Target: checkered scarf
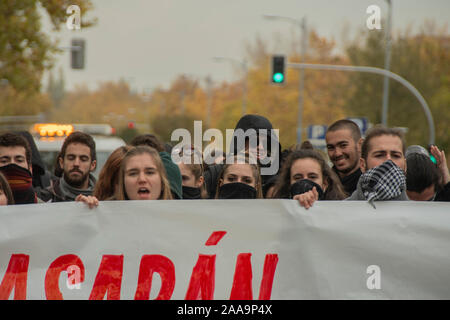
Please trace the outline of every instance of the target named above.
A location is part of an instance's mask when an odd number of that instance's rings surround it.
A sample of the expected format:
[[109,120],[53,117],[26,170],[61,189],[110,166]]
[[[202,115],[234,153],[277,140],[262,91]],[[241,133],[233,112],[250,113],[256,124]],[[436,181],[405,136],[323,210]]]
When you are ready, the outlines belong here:
[[390,200],[399,197],[406,188],[406,178],[402,169],[401,169],[390,160],[388,160],[379,166],[371,169],[361,175],[360,180],[362,192],[367,201],[375,208],[373,201],[378,200]]

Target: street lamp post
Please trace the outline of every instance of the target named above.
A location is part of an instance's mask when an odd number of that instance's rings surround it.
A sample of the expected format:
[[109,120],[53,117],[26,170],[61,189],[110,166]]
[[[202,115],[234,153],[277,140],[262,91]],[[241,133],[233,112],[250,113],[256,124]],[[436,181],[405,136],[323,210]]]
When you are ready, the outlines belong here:
[[247,94],[248,71],[247,61],[245,59],[241,61],[233,58],[225,57],[214,57],[213,59],[218,62],[225,61],[229,61],[240,66],[244,74],[244,76],[242,82],[242,90],[243,94],[242,99],[242,117],[246,114]]
[[205,79],[207,90],[207,108],[206,123],[208,128],[210,127],[211,123],[212,95],[212,81],[211,76],[208,75]]
[[[300,20],[288,17],[273,15],[264,15],[264,18],[272,20],[284,20],[299,26],[301,32],[300,53],[300,62],[304,61],[307,48],[307,31],[306,18],[305,16]],[[298,108],[297,131],[297,143],[301,143],[302,139],[302,120],[304,100],[303,98],[304,88],[304,70],[302,67],[299,71],[299,87]]]
[[[385,54],[385,63],[384,70],[390,70],[391,54],[391,39],[392,17],[392,0],[386,0],[388,4],[388,16],[385,34],[386,49]],[[389,77],[385,75],[384,79],[383,92],[382,119],[382,124],[387,127],[388,118],[388,114],[389,92]]]

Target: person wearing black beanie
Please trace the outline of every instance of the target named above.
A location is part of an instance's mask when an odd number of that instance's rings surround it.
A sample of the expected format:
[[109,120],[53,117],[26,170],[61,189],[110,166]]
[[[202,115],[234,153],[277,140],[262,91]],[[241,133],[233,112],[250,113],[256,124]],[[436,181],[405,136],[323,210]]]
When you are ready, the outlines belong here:
[[[280,166],[281,145],[270,121],[263,116],[252,114],[245,115],[237,122],[230,147],[230,155],[236,155],[244,150],[253,154],[257,159],[261,174],[263,195],[265,197],[267,190],[273,180],[272,178],[278,174]],[[218,177],[223,167],[223,164],[209,166],[205,173],[205,181],[210,198],[214,198],[217,187]]]

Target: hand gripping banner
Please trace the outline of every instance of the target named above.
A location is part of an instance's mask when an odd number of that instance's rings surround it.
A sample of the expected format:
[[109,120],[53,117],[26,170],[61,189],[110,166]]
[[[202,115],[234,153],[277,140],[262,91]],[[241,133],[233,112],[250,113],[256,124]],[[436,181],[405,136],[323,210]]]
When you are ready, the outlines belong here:
[[56,203],[8,206],[0,207],[0,299],[144,299],[175,299],[179,300],[214,299],[266,300],[275,299],[450,299],[450,205],[445,203],[413,202],[378,202],[375,209],[365,202],[320,201],[307,211],[293,200],[174,200],[170,201],[106,201],[90,211],[83,203]]

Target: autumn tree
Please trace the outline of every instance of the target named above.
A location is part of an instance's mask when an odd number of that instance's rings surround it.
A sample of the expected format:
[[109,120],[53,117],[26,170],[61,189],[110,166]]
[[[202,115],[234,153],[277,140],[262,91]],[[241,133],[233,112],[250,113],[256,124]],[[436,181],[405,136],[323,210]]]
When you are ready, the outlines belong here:
[[4,114],[9,115],[24,113],[29,114],[48,110],[52,105],[45,102],[46,97],[40,95],[41,80],[44,72],[52,67],[52,56],[58,52],[58,41],[52,41],[49,36],[42,32],[40,8],[49,16],[54,29],[58,30],[67,18],[66,10],[69,5],[79,5],[81,12],[81,27],[87,27],[93,24],[95,20],[88,21],[84,18],[84,14],[92,9],[92,4],[90,0],[25,0],[21,1],[11,0],[1,0],[0,5],[0,79],[3,85],[0,89]]
[[[410,82],[422,95],[429,105],[434,120],[436,131],[436,144],[446,150],[450,150],[450,137],[448,131],[450,120],[449,94],[450,54],[448,47],[450,40],[446,27],[440,29],[432,23],[426,22],[417,35],[413,35],[410,29],[399,32],[392,41],[391,71],[401,76]],[[389,86],[389,97],[388,126],[408,127],[407,144],[418,144],[427,146],[429,137],[429,126],[424,112],[416,97],[401,84],[391,79]],[[358,115],[368,117],[372,123],[380,123],[381,119],[383,84],[383,77],[377,75],[360,73],[352,75],[351,81],[355,88],[346,105],[348,111]],[[347,49],[348,54],[351,64],[384,68],[384,54],[385,46],[384,35],[382,31],[373,30],[369,32],[363,32]]]
[[[286,79],[284,86],[272,86],[269,81],[270,73],[270,64],[272,54],[268,48],[269,44],[261,39],[257,38],[254,43],[247,44],[247,52],[252,65],[249,75],[249,96],[247,109],[249,113],[257,113],[267,117],[271,120],[275,128],[280,129],[280,137],[283,147],[288,147],[296,143],[296,137],[298,113],[299,87],[299,70],[287,68]],[[317,124],[328,124],[344,116],[344,105],[348,88],[348,76],[344,74],[338,74],[331,72],[321,72],[306,70],[304,81],[302,124],[303,139],[306,139],[306,126]],[[324,63],[341,64],[346,63],[346,59],[333,53],[335,43],[318,35],[313,29],[309,34],[308,52],[304,61],[315,63]],[[300,61],[300,54],[294,50],[287,55],[287,60],[294,63]],[[288,48],[294,48],[297,46],[287,44]]]
[[118,129],[126,128],[128,124],[131,120],[136,123],[136,129],[140,129],[138,125],[143,124],[142,130],[148,130],[149,118],[150,117],[148,105],[140,94],[131,91],[129,85],[124,80],[117,82],[108,82],[100,83],[96,90],[90,90],[85,86],[79,86],[65,95],[60,108],[51,110],[50,118],[52,121],[69,123],[108,123]]

